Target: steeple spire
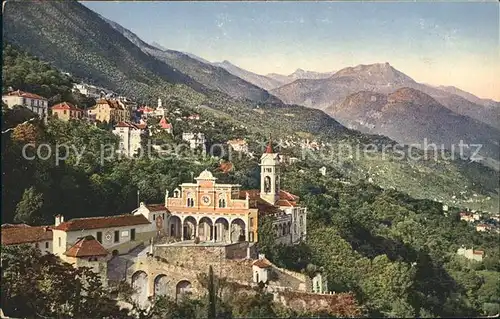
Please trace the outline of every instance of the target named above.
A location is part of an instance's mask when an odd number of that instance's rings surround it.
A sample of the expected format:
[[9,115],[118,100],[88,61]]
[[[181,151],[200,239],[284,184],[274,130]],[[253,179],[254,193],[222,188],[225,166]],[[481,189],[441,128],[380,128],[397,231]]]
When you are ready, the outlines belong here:
[[272,144],[271,133],[269,136],[269,141],[267,146],[266,149],[265,153],[273,153]]

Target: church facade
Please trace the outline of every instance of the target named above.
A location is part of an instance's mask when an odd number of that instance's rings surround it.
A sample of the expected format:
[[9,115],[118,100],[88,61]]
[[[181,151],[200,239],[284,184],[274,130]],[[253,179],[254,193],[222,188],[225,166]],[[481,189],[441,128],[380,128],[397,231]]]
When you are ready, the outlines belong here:
[[173,241],[193,241],[229,244],[240,242],[258,242],[258,231],[259,219],[272,215],[275,219],[273,225],[276,236],[276,241],[285,244],[293,244],[305,240],[307,231],[306,217],[307,209],[299,205],[299,197],[281,189],[280,182],[280,165],[279,154],[273,152],[269,145],[260,160],[261,174],[260,190],[241,190],[241,186],[236,184],[220,184],[216,182],[216,178],[207,170],[203,171],[192,183],[183,183],[171,193],[166,191],[164,204],[148,205],[142,204],[135,213],[144,215],[150,221],[157,224],[160,237],[164,236]]

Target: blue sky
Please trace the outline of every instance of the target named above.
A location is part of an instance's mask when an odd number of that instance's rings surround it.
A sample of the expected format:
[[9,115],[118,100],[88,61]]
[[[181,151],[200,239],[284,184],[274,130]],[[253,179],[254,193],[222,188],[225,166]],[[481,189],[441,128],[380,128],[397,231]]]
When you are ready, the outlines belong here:
[[387,62],[420,82],[438,85],[454,85],[482,97],[488,97],[500,100],[499,73],[499,5],[495,2],[485,3],[375,2],[82,2],[89,8],[129,29],[147,42],[156,42],[170,49],[189,52],[211,61],[228,60],[237,65],[251,71],[262,74],[274,72],[288,74],[298,68],[317,71],[330,71],[360,64]]

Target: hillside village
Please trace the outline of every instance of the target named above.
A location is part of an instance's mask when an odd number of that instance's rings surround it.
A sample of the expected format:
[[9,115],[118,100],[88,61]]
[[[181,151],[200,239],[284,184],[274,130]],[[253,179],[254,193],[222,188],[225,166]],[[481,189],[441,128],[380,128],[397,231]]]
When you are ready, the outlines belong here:
[[[306,206],[301,208],[298,197],[280,188],[280,158],[269,143],[261,159],[261,186],[259,190],[240,190],[240,184],[218,184],[210,171],[205,170],[195,179],[197,183],[184,183],[170,193],[165,190],[165,201],[160,204],[141,204],[132,214],[86,218],[74,218],[65,222],[63,215],[56,215],[54,225],[34,226],[23,224],[2,224],[2,244],[7,245],[30,244],[46,253],[52,253],[76,267],[89,267],[99,274],[104,285],[117,284],[125,277],[136,291],[133,300],[145,308],[152,296],[166,295],[177,298],[186,293],[200,294],[202,289],[196,278],[196,273],[205,271],[211,265],[218,271],[226,272],[226,279],[250,291],[257,285],[264,284],[267,291],[273,293],[275,300],[297,311],[325,311],[345,295],[328,291],[327,279],[319,271],[310,276],[277,267],[258,250],[260,220],[274,216],[272,225],[275,243],[294,246],[307,238]],[[120,151],[131,157],[142,147],[141,138],[150,136],[146,122],[150,116],[161,117],[159,127],[171,134],[172,125],[165,120],[169,113],[162,110],[161,99],[156,110],[147,112],[148,107],[127,109],[122,101],[98,98],[95,106],[85,112],[66,102],[51,107],[53,120],[109,121],[117,123],[112,132],[120,137]],[[191,148],[204,147],[204,141],[198,144],[202,132],[189,139],[184,132],[182,138]],[[235,151],[249,153],[244,140],[228,141]],[[201,120],[197,115],[174,118],[181,120]],[[26,99],[25,104],[31,104],[28,96],[34,98],[33,94],[21,93]],[[139,123],[132,122],[133,113],[138,114]],[[193,256],[200,256],[200,261],[192,262]],[[179,282],[167,280],[176,275]],[[9,102],[9,94],[4,99],[5,103]],[[357,311],[353,308],[347,311]]]
[[[4,24],[2,112],[2,152],[1,299],[0,314],[18,318],[189,318],[446,317],[496,317],[500,311],[499,252],[498,171],[470,159],[428,158],[423,150],[415,150],[422,158],[400,158],[397,151],[384,152],[401,141],[348,128],[352,112],[342,113],[348,105],[355,110],[386,98],[400,109],[410,109],[393,118],[402,124],[414,106],[434,106],[446,115],[456,111],[459,123],[474,123],[467,116],[483,123],[497,122],[490,112],[498,102],[418,83],[387,63],[347,67],[336,72],[313,72],[300,69],[288,76],[277,74],[257,75],[229,63],[212,63],[197,56],[146,43],[135,34],[78,2],[37,2],[28,7],[14,1]],[[306,95],[303,83],[327,87],[328,94]],[[358,156],[355,151],[369,146],[371,156]],[[484,113],[468,114],[484,105]],[[378,92],[357,92],[364,87]],[[45,16],[59,16],[60,20],[48,20]],[[331,105],[331,94],[340,105]]]
[[[261,180],[259,190],[241,190],[238,184],[218,184],[210,171],[205,170],[195,179],[195,183],[183,183],[173,190],[166,190],[164,203],[142,203],[130,214],[65,220],[63,215],[57,215],[53,225],[33,226],[22,224],[2,224],[2,245],[29,244],[45,253],[54,254],[74,267],[89,267],[100,276],[104,286],[117,286],[124,279],[134,289],[133,302],[143,308],[151,306],[151,300],[162,295],[178,299],[185,295],[203,296],[203,289],[197,275],[212,266],[215,272],[223,272],[228,283],[239,286],[238,291],[251,291],[263,283],[267,292],[273,295],[275,301],[298,312],[332,311],[341,298],[352,298],[350,294],[336,293],[328,289],[327,278],[319,270],[308,275],[279,267],[258,250],[259,226],[269,216],[273,216],[273,240],[276,244],[295,245],[307,239],[306,207],[302,207],[297,196],[280,189],[280,167],[294,165],[302,160],[297,157],[275,153],[270,141],[260,158]],[[62,102],[47,108],[47,99],[32,93],[16,90],[3,95],[3,102],[10,108],[23,106],[37,113],[45,121],[83,121],[93,125],[112,123],[111,132],[120,138],[117,153],[134,159],[147,140],[154,140],[157,134],[179,135],[188,148],[206,151],[206,143],[203,128],[215,124],[194,113],[187,113],[179,108],[166,108],[159,97],[156,107],[142,106],[124,97],[96,96],[83,90],[88,96],[95,99],[95,105],[84,110],[68,102]],[[472,223],[478,232],[499,232],[498,216],[474,211],[460,213],[460,220]],[[322,142],[292,139],[278,141],[279,149],[295,148],[317,151],[329,145]],[[246,139],[239,138],[226,141],[231,150],[252,158],[257,155],[251,152]],[[461,247],[456,254],[471,260],[482,262],[485,252]],[[180,132],[174,129],[179,122],[187,123],[194,131]],[[318,170],[321,175],[327,176],[327,169],[324,165]],[[357,305],[353,304],[346,313],[356,313]],[[153,149],[162,153],[161,146],[153,144]],[[133,304],[125,303],[123,307],[131,310]],[[448,206],[443,206],[443,214],[448,215]],[[349,186],[350,182],[339,180]]]

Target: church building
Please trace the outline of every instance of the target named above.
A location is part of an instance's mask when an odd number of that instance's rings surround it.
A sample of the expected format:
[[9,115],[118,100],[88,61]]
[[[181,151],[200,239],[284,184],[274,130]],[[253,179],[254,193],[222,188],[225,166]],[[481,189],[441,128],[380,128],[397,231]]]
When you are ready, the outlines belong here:
[[297,243],[306,238],[306,220],[307,208],[299,206],[299,197],[281,189],[280,184],[280,166],[279,155],[273,151],[270,143],[260,160],[261,174],[260,190],[241,190],[241,186],[236,184],[219,184],[210,171],[206,170],[196,177],[194,183],[183,183],[173,191],[173,197],[167,190],[164,204],[148,205],[142,204],[135,213],[144,215],[147,219],[154,222],[155,216],[166,216],[163,235],[175,241],[194,241],[230,244],[244,241],[249,242],[257,242],[259,219],[272,215],[276,218],[273,225],[276,235],[276,241],[285,244],[292,244]]

